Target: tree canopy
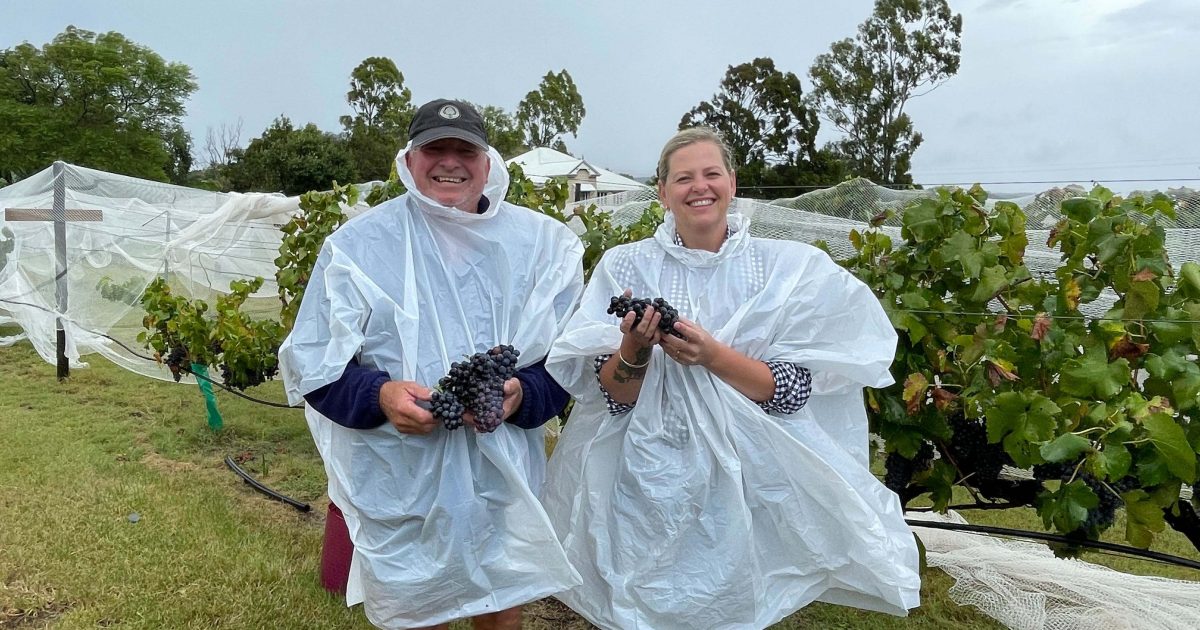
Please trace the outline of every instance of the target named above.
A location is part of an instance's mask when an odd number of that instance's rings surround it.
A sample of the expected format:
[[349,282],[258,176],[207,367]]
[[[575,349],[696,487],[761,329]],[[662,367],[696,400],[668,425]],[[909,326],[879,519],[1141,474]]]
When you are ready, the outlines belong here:
[[350,89],[345,95],[353,113],[339,118],[348,138],[348,146],[359,176],[364,179],[387,179],[395,156],[408,139],[408,128],[415,111],[410,90],[404,86],[404,76],[391,59],[384,57],[368,57],[351,72]]
[[816,148],[816,137],[820,126],[816,113],[805,104],[800,80],[794,73],[778,70],[771,58],[757,58],[750,62],[728,67],[719,89],[710,100],[701,102],[682,117],[679,129],[700,125],[709,127],[720,133],[730,148],[738,176],[739,194],[763,198],[799,195],[800,188],[777,188],[791,185],[824,184],[840,180],[841,168],[835,156]]
[[234,150],[234,161],[227,169],[234,190],[248,191],[281,192],[288,195],[296,195],[315,190],[328,190],[335,181],[343,183],[355,181],[356,175],[352,157],[345,140],[334,134],[324,132],[311,123],[297,129],[286,116],[280,116],[258,138],[252,139],[245,150]]
[[0,173],[13,180],[37,172],[57,160],[148,179],[182,181],[191,167],[191,139],[183,129],[184,102],[197,87],[189,66],[164,60],[161,56],[115,32],[98,34],[71,26],[40,48],[26,42],[0,52]]
[[509,114],[501,107],[490,105],[480,105],[472,103],[482,116],[485,128],[488,134],[489,142],[500,153],[504,159],[509,159],[526,151],[530,148],[525,144],[524,135],[514,116]]
[[830,52],[818,56],[809,72],[815,86],[809,100],[821,115],[846,135],[834,145],[848,160],[853,171],[880,184],[911,183],[911,157],[923,140],[904,109],[908,101],[934,89],[957,72],[960,58],[961,15],[952,13],[946,0],[876,0],[873,15],[859,26],[857,37],[833,43]]
[[549,72],[543,77],[537,89],[529,92],[519,104],[516,111],[516,119],[525,136],[525,144],[529,147],[550,147],[566,133],[577,134],[579,126],[586,114],[584,103],[569,73],[564,69],[557,73]]

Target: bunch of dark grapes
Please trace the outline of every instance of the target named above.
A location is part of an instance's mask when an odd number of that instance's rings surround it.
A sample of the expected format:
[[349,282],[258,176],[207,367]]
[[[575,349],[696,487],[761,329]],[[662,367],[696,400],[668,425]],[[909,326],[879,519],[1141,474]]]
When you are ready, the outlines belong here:
[[934,451],[933,445],[929,442],[923,441],[914,458],[910,460],[904,457],[898,452],[889,453],[885,461],[885,470],[884,485],[901,497],[905,496],[907,487],[915,474],[928,470],[932,462]]
[[188,354],[186,349],[181,345],[173,345],[164,361],[164,362],[171,372],[175,382],[179,382],[183,375],[190,372],[188,365]]
[[259,385],[271,379],[277,372],[277,366],[264,370],[247,369],[235,375],[228,363],[223,363],[219,366],[222,378],[222,382],[227,386],[235,389],[242,390]]
[[[1095,493],[1099,500],[1097,506],[1088,510],[1087,517],[1079,529],[1094,536],[1109,528],[1114,522],[1116,509],[1123,504],[1120,494],[1138,487],[1138,481],[1135,477],[1129,476],[1106,485],[1089,473],[1082,473],[1077,477]],[[1064,482],[1069,478],[1069,474],[1064,477]]]
[[431,397],[430,410],[436,419],[440,421],[446,429],[453,430],[460,428],[463,423],[462,416],[466,409],[454,394],[440,391],[434,391]]
[[438,381],[438,390],[431,401],[431,412],[448,429],[453,430],[462,426],[462,413],[468,410],[474,414],[476,429],[480,432],[493,432],[503,421],[504,382],[515,376],[519,351],[509,345],[500,345],[482,353],[476,353],[464,361],[453,363],[447,375]]
[[658,326],[659,330],[666,334],[671,334],[682,339],[682,335],[674,329],[674,325],[678,319],[678,311],[662,298],[635,298],[622,295],[612,297],[607,312],[619,318],[623,318],[631,311],[635,313],[634,326],[639,323],[647,309],[652,306],[661,316]]
[[950,416],[949,423],[952,433],[949,443],[949,454],[963,475],[971,475],[976,483],[996,480],[1003,466],[1013,462],[1000,444],[992,444],[988,442],[986,425],[982,420],[968,419],[961,412]]
[[1123,503],[1120,495],[1138,487],[1140,481],[1134,476],[1126,476],[1118,480],[1104,484],[1090,473],[1082,471],[1078,472],[1080,461],[1070,462],[1052,462],[1033,465],[1033,473],[1036,479],[1044,481],[1058,480],[1065,484],[1074,477],[1087,485],[1098,498],[1098,505],[1088,510],[1087,518],[1081,526],[1071,534],[1084,538],[1095,535],[1111,526],[1114,521],[1116,509]]
[[1036,464],[1032,467],[1032,471],[1035,478],[1042,481],[1057,480],[1065,480],[1069,478],[1079,462],[1045,462],[1047,463]]

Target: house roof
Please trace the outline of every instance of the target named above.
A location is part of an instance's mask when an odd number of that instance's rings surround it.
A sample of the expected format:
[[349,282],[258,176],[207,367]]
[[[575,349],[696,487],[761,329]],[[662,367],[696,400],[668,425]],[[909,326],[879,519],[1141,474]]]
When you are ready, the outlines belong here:
[[577,172],[581,167],[597,175],[595,186],[597,191],[619,191],[638,190],[648,188],[645,184],[596,166],[582,159],[574,157],[552,149],[542,147],[533,149],[510,159],[506,163],[518,163],[530,179],[536,183],[542,183],[554,177],[569,177]]

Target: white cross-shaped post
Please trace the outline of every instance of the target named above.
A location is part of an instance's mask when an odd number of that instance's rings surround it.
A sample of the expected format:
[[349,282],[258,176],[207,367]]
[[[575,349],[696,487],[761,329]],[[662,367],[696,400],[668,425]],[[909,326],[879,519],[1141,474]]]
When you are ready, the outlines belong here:
[[60,381],[69,376],[69,366],[65,353],[65,328],[63,318],[68,308],[66,237],[67,222],[93,222],[102,220],[103,214],[101,210],[79,209],[66,209],[64,164],[56,161],[53,165],[54,189],[53,209],[5,208],[5,221],[53,221],[55,239],[57,315],[56,320],[57,376]]

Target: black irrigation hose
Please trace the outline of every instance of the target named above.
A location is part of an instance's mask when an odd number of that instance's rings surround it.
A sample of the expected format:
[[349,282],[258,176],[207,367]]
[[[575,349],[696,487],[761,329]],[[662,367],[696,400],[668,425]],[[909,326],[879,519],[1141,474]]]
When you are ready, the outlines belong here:
[[300,407],[296,407],[286,404],[259,399],[242,393],[235,390],[206,376],[194,372],[189,368],[185,366],[181,366],[181,370],[220,388],[231,394],[252,402],[278,408],[291,409],[300,409]]
[[[206,381],[230,393],[249,401],[273,407],[291,409],[300,409],[290,405],[264,400],[252,397],[231,388],[206,376],[196,373],[186,366],[179,366],[181,371],[189,373],[195,377]],[[131,354],[137,357],[145,360],[158,362],[153,358],[143,355],[135,351],[119,340],[107,334],[96,331],[89,331],[100,336],[107,338],[119,345]]]
[[244,482],[250,485],[256,490],[266,495],[271,498],[285,503],[293,507],[302,512],[308,512],[312,509],[309,504],[298,501],[271,489],[255,479],[235,462],[232,457],[227,456],[223,461],[231,470],[242,478]]
[[921,527],[953,531],[959,531],[1008,537],[1025,538],[1092,548],[1194,569],[1200,570],[1200,562],[1177,556],[1108,542],[1069,538],[1063,535],[989,526],[928,521],[917,519],[904,519],[910,527]]

